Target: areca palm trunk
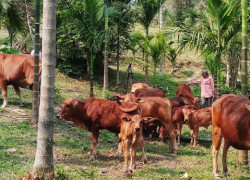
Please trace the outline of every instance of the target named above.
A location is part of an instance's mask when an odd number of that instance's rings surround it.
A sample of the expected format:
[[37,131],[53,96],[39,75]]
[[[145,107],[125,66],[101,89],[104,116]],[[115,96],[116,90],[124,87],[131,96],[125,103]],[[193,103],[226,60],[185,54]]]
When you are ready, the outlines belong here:
[[[146,66],[145,69],[145,82],[148,83],[148,76],[149,72],[148,65],[148,57],[147,52],[146,54],[144,50],[145,55],[144,53],[145,57]],[[147,27],[146,30],[146,38],[148,38],[149,32],[149,27]]]
[[[163,29],[163,8],[161,4],[159,15],[159,17],[160,31],[164,30]],[[159,75],[162,76],[163,76],[163,69],[164,61],[164,57],[163,54],[160,58],[159,69]],[[162,0],[161,3],[162,5]]]
[[[243,0],[241,1],[242,7],[242,57],[241,66],[242,64],[241,73],[241,89],[242,95],[247,95],[247,0]],[[239,151],[239,163],[247,165],[248,163],[248,151]]]
[[107,90],[108,88],[108,32],[107,32],[108,30],[108,26],[109,20],[108,16],[106,16],[105,21],[105,41],[104,56],[104,79],[103,90]]
[[91,57],[90,64],[90,97],[94,97],[94,92],[93,90],[94,86],[93,88],[94,84],[93,86],[94,71],[93,73],[94,69],[94,53],[92,49],[91,52],[90,59]]
[[41,80],[41,99],[38,126],[37,145],[34,165],[33,168],[33,173],[35,177],[39,177],[41,179],[46,179],[46,176],[51,176],[54,172],[53,147],[53,129],[54,107],[54,91],[55,73],[56,51],[56,18],[57,0],[44,0],[43,3],[43,43],[42,41],[43,47],[42,75]]
[[[35,24],[35,41],[34,45],[35,47],[34,66],[34,75],[33,90],[33,94],[32,113],[32,121],[33,123],[37,123],[38,122],[39,112],[39,74],[39,49],[40,43],[39,45],[40,37],[40,0],[36,0],[36,5]],[[27,6],[27,1],[26,4]],[[32,33],[31,36],[32,38]]]

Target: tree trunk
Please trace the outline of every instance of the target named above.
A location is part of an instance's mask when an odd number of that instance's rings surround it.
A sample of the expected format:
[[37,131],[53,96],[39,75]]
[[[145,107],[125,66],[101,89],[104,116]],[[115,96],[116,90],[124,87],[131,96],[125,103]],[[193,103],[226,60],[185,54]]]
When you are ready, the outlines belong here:
[[[159,19],[160,31],[164,30],[163,29],[163,7],[162,6],[164,5],[161,5],[159,15]],[[159,65],[159,75],[162,76],[163,76],[163,70],[164,60],[163,55],[161,55]]]
[[[27,0],[25,0],[26,15],[27,23],[29,30],[30,36],[34,45],[35,42],[34,37],[32,31],[32,27],[31,27],[29,14]],[[40,4],[40,0],[36,0],[36,4],[37,3],[39,2],[39,9],[36,5],[36,10],[37,11],[38,10],[40,10]],[[37,17],[38,13],[36,12],[36,17]],[[39,19],[40,17],[40,11],[39,12]],[[39,23],[40,25],[40,20]],[[37,24],[37,21],[36,22]]]
[[94,87],[93,82],[94,71],[93,73],[94,65],[94,54],[93,50],[91,50],[91,54],[90,67],[90,97],[94,97],[94,94],[93,87],[94,89],[93,85]]
[[228,50],[228,59],[227,61],[228,65],[227,72],[228,76],[227,81],[229,82],[227,82],[229,87],[233,89],[236,89],[237,80],[238,72],[238,68],[234,68],[239,66],[240,59],[241,57],[240,58],[241,54],[237,51],[239,50],[237,49],[234,50],[235,47],[233,47]]
[[120,83],[120,69],[119,71],[120,65],[120,41],[119,26],[118,28],[117,32],[118,30],[117,41],[117,52],[116,61],[117,65],[116,78],[116,84],[119,85]]
[[226,73],[226,86],[229,87],[231,86],[229,86],[230,76],[230,67],[229,58],[226,65],[227,68]]
[[104,55],[104,77],[103,90],[107,90],[108,88],[108,31],[107,33],[108,29],[108,25],[109,21],[108,15],[105,19],[105,40]]
[[44,178],[47,176],[52,176],[54,173],[53,147],[53,129],[54,107],[54,96],[55,74],[56,52],[56,18],[57,0],[44,0],[43,5],[43,44],[43,56],[42,67],[41,90],[41,99],[38,126],[37,145],[34,165],[33,168],[33,173],[35,177]]
[[[35,52],[34,59],[34,75],[33,90],[33,94],[32,113],[32,118],[31,118],[33,123],[37,123],[38,122],[39,114],[39,76],[40,76],[39,71],[39,56],[40,38],[40,17],[40,0],[36,0],[36,10],[35,34],[35,39],[34,48]],[[32,37],[32,34],[31,35]]]
[[220,59],[221,61],[220,57],[221,57],[219,52],[218,52],[215,58],[216,58],[214,68],[215,68],[214,75],[215,73],[214,79],[215,95],[215,99],[219,99],[220,95]]
[[[241,1],[242,5],[242,59],[241,64],[242,62],[241,75],[241,89],[242,95],[247,95],[247,72],[248,74],[247,67],[247,0],[243,0]],[[239,163],[242,164],[247,165],[248,163],[248,151],[239,151]]]
[[[147,84],[149,80],[148,73],[149,75],[148,62],[148,56],[146,52],[145,57],[146,66],[145,69],[145,81]],[[149,28],[147,28],[146,31],[146,36],[148,39],[149,32]]]

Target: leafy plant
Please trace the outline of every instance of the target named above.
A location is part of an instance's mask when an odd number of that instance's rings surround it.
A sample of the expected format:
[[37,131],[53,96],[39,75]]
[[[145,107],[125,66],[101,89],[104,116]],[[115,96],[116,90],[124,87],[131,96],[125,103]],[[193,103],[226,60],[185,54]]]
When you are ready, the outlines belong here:
[[11,47],[6,45],[1,45],[0,48],[0,53],[13,54],[21,54],[22,52]]

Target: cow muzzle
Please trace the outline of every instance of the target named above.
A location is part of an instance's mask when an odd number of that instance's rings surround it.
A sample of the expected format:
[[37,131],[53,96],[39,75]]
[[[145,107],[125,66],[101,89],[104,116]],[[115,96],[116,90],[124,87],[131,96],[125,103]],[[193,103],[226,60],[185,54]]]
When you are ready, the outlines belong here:
[[135,130],[137,132],[139,132],[140,131],[140,127],[136,127]]
[[188,119],[184,119],[184,121],[186,124],[189,120]]

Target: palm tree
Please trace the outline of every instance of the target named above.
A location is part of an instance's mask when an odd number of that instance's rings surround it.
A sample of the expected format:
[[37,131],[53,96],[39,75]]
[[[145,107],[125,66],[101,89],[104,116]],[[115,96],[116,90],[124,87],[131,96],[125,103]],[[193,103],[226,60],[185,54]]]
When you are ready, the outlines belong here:
[[178,49],[175,47],[174,48],[174,43],[175,42],[171,41],[169,43],[168,41],[166,53],[165,55],[167,59],[171,62],[173,70],[172,69],[172,74],[174,75],[176,63],[177,57],[179,53]]
[[[241,87],[242,95],[247,95],[247,74],[248,73],[247,68],[247,31],[247,0],[243,0],[241,1],[242,7],[242,59],[241,64],[242,62],[241,75]],[[247,165],[248,163],[248,151],[239,151],[239,163]]]
[[53,130],[54,108],[54,90],[55,74],[56,52],[56,16],[57,0],[44,0],[43,3],[43,57],[42,65],[41,90],[41,98],[39,118],[38,125],[38,129],[37,144],[35,160],[33,168],[33,173],[35,177],[38,177],[38,179],[46,179],[45,177],[54,173],[53,148]]
[[160,33],[159,33],[149,42],[148,47],[148,53],[152,58],[154,66],[153,67],[153,72],[155,78],[156,72],[156,68],[160,61],[161,57],[166,51],[166,43],[164,39],[164,34]]
[[35,51],[34,68],[34,79],[33,86],[34,84],[33,95],[32,114],[32,122],[36,123],[38,122],[39,114],[39,49],[40,43],[39,45],[40,39],[40,4],[40,0],[36,0],[36,13],[35,17],[36,21],[35,28],[35,45],[34,43]]
[[208,0],[206,3],[206,7],[205,12],[200,12],[195,20],[194,27],[186,29],[180,28],[181,36],[180,40],[181,48],[188,46],[193,49],[200,50],[204,53],[204,52],[209,53],[214,53],[215,55],[214,68],[215,76],[214,76],[216,96],[218,99],[219,95],[219,88],[221,81],[221,58],[227,47],[227,45],[234,36],[239,32],[239,28],[236,24],[232,24],[233,21],[239,17],[240,10],[238,2],[235,0],[230,1],[218,0]]
[[[138,3],[140,7],[139,12],[139,21],[143,26],[145,29],[146,33],[146,37],[150,36],[149,35],[149,27],[155,16],[160,9],[161,6],[164,1],[165,0],[138,0]],[[147,83],[148,79],[148,66],[146,66],[145,69],[145,80]],[[145,62],[148,63],[148,58],[147,53],[145,57]]]
[[24,22],[21,15],[20,14],[20,10],[19,12],[18,7],[15,1],[11,0],[1,0],[0,3],[0,24],[1,24],[8,30],[10,41],[10,46],[12,47],[14,37],[16,32],[19,32],[23,30],[24,26]]

